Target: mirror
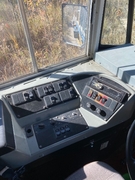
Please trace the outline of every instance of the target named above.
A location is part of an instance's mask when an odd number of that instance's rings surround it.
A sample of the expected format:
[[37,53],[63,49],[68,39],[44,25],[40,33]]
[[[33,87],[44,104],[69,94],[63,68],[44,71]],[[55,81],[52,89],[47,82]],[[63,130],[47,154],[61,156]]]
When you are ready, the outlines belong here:
[[63,38],[65,43],[75,46],[81,47],[85,44],[87,31],[87,18],[88,14],[87,10],[87,6],[78,5],[72,4],[62,4],[62,11],[63,29]]

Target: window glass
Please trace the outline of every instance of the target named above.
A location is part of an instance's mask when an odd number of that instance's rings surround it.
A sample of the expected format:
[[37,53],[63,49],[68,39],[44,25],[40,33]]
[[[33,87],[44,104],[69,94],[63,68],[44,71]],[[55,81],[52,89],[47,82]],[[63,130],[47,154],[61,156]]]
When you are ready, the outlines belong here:
[[[86,6],[89,1],[87,0],[56,0],[39,0],[35,1],[31,0],[24,0],[25,6],[25,10],[29,27],[32,40],[35,52],[38,68],[44,68],[47,66],[53,65],[66,60],[70,60],[74,58],[80,57],[85,55],[86,45],[86,43],[79,47],[64,42],[63,37],[63,29],[62,4],[64,3],[68,3],[77,5],[80,4]],[[71,12],[71,16],[73,16],[73,12]],[[79,41],[79,37],[78,37],[78,41]]]
[[127,24],[128,6],[128,0],[115,0],[109,1],[111,0],[106,0],[105,11],[103,25],[102,33],[101,38],[101,44],[110,45],[117,45],[124,44],[126,40],[126,34]]
[[134,4],[134,16],[133,20],[132,33],[132,38],[131,42],[135,45],[135,2]]
[[1,0],[0,3],[0,83],[11,80],[11,79],[28,74],[32,72],[32,65],[28,50],[24,33],[22,23],[20,17],[19,9],[16,1],[14,0]]

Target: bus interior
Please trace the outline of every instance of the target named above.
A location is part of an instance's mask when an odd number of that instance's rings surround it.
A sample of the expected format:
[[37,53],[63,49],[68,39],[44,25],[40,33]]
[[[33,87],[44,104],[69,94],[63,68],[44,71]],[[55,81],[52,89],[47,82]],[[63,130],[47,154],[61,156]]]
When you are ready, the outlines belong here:
[[[94,162],[102,162],[106,163],[115,169],[121,176],[125,180],[135,180],[135,138],[134,134],[135,130],[135,28],[135,5],[134,0],[39,0],[1,0],[0,3],[0,179],[19,180],[63,180],[87,164]],[[98,170],[91,180],[105,180],[103,172],[97,178]],[[71,177],[71,180],[79,179],[77,180],[87,179],[87,175],[76,177]]]

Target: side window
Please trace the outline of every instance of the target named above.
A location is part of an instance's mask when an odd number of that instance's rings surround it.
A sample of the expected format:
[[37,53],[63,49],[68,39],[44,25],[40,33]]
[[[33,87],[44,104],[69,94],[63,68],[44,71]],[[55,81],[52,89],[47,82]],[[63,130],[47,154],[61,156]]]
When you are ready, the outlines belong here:
[[109,1],[111,0],[106,0],[105,8],[105,12],[104,17],[102,30],[101,39],[101,45],[117,45],[124,44],[126,41],[127,22],[128,10],[128,0],[115,0]]
[[8,81],[19,76],[24,76],[22,75],[30,74],[32,71],[32,64],[30,58],[29,51],[27,45],[25,36],[21,19],[18,5],[17,0],[13,0],[9,1],[1,0],[0,3],[0,83],[3,82]]

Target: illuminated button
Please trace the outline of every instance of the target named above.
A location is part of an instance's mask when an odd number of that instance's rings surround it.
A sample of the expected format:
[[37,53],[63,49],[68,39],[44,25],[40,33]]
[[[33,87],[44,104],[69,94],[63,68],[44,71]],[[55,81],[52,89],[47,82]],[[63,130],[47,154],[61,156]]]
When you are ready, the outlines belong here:
[[100,101],[102,97],[99,95],[96,97],[97,102],[98,101]]
[[93,93],[93,92],[94,91],[90,90],[87,95],[89,97],[91,97]]

